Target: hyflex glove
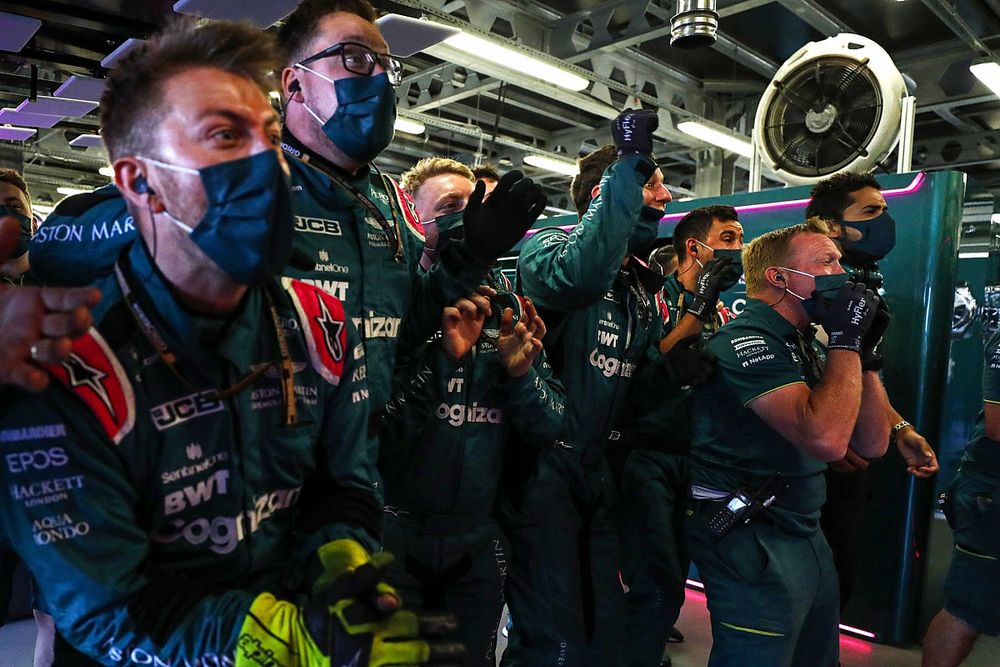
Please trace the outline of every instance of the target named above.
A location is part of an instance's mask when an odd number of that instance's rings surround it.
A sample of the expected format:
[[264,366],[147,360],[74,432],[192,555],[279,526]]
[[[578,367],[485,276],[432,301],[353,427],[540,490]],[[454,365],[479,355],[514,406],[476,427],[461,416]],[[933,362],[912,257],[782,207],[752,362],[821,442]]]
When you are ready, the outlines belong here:
[[698,274],[693,292],[693,296],[689,305],[687,311],[706,322],[712,322],[716,316],[718,299],[721,292],[733,286],[739,279],[743,268],[729,257],[719,257],[711,260],[705,264]]
[[861,362],[863,371],[878,371],[883,368],[884,362],[880,348],[885,332],[890,322],[891,318],[885,299],[880,299],[872,325],[862,339]]
[[817,322],[823,326],[828,336],[828,349],[846,349],[861,353],[862,349],[862,340],[873,324],[880,299],[862,283],[847,282],[843,285],[835,298],[829,301],[818,292],[811,293],[815,303]]
[[393,558],[387,553],[376,554],[369,559],[363,548],[352,540],[336,540],[318,550],[326,572],[315,593],[300,607],[264,592],[255,599],[240,632],[235,662],[238,667],[262,664],[329,667],[347,665],[378,667],[391,665],[458,664],[463,658],[462,646],[457,644],[433,644],[420,637],[454,629],[454,619],[444,616],[419,618],[411,612],[401,611],[399,597],[383,580],[383,571]]
[[520,171],[514,170],[504,174],[488,199],[484,203],[485,185],[481,180],[471,195],[463,215],[464,238],[458,251],[467,260],[479,266],[488,267],[518,242],[543,211],[547,200],[542,189],[529,178],[525,178]]
[[696,348],[695,345],[699,338],[699,334],[695,334],[678,341],[666,354],[667,362],[674,376],[682,386],[695,386],[703,383],[709,379],[715,371],[716,359],[715,355],[710,352]]
[[619,156],[630,154],[639,154],[648,155],[652,154],[653,133],[658,126],[658,117],[656,111],[641,109],[634,109],[621,112],[612,122],[611,129],[613,141]]

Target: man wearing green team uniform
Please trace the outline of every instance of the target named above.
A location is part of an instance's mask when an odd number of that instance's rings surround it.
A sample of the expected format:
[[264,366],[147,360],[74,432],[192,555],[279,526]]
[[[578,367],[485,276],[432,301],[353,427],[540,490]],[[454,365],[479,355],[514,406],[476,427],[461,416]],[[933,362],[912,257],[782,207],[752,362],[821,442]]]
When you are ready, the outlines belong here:
[[[710,339],[705,348],[719,359],[716,376],[695,390],[693,403],[692,506],[686,528],[693,560],[705,585],[714,636],[710,665],[803,665],[833,667],[838,662],[838,588],[830,550],[819,529],[819,511],[825,497],[824,473],[826,462],[843,458],[849,444],[863,457],[879,457],[885,452],[889,433],[887,401],[877,372],[861,370],[861,356],[878,341],[868,337],[879,299],[862,285],[849,282],[839,263],[840,254],[820,220],[763,234],[744,248],[742,256],[748,295],[747,309]],[[821,323],[831,336],[825,354],[814,345],[812,322]]]
[[979,415],[972,441],[966,447],[959,470],[946,496],[945,513],[952,528],[955,545],[951,563],[944,586],[945,598],[944,607],[935,617],[928,628],[924,642],[923,667],[957,667],[970,653],[979,635],[997,636],[1000,632],[1000,485],[1000,331],[995,331],[986,344],[983,378],[983,411]]
[[[627,588],[628,615],[627,636],[621,647],[627,667],[659,667],[666,640],[684,602],[685,583],[690,562],[682,527],[690,477],[688,459],[690,444],[690,388],[680,388],[660,396],[635,391],[620,426],[610,433],[609,446],[624,448],[625,461],[616,511],[623,542],[622,579]],[[665,334],[659,345],[661,353],[669,352],[678,342],[697,336],[699,347],[733,315],[718,300],[718,294],[737,282],[741,274],[739,255],[744,235],[736,210],[728,206],[710,206],[689,211],[674,229],[673,246],[680,260],[677,271],[667,276],[662,292],[657,297],[664,320]]]

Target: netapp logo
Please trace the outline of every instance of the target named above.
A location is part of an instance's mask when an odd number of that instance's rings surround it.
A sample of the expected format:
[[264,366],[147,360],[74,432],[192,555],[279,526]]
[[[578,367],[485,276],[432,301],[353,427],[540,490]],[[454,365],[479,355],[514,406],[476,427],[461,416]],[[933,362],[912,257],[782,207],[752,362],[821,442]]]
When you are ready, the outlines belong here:
[[295,229],[302,232],[338,236],[343,235],[339,221],[330,220],[318,218],[295,216]]
[[224,410],[224,404],[221,400],[211,397],[213,392],[204,392],[189,395],[152,407],[151,414],[157,430],[162,431],[203,415],[218,412]]

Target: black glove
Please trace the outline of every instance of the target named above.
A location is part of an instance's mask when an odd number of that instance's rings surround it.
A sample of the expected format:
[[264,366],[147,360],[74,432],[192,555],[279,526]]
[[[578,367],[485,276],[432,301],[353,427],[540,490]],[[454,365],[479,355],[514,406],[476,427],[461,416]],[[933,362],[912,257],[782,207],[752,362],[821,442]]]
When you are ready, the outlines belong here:
[[696,348],[694,345],[699,338],[699,334],[695,334],[681,340],[666,353],[667,361],[673,374],[679,381],[681,386],[695,386],[703,383],[709,379],[715,371],[716,357],[710,352]]
[[828,336],[827,349],[846,349],[861,353],[863,338],[870,329],[874,321],[880,299],[862,283],[847,282],[843,285],[835,298],[827,301],[819,292],[813,292],[812,297],[816,305],[816,321],[823,326]]
[[477,185],[469,200],[463,215],[464,235],[459,251],[468,260],[480,266],[490,266],[520,240],[542,212],[547,201],[543,190],[529,178],[525,178],[520,171],[514,170],[504,174],[488,200],[484,203],[485,185],[481,180]]
[[653,132],[658,128],[658,117],[656,111],[641,109],[633,109],[621,112],[612,122],[611,129],[614,144],[619,156],[630,154],[652,155]]
[[692,299],[686,311],[706,322],[712,322],[716,316],[718,299],[721,292],[731,287],[738,282],[742,268],[729,257],[722,257],[705,263],[697,276]]
[[395,591],[384,583],[384,570],[392,560],[391,554],[384,552],[373,556],[370,562],[341,574],[311,597],[305,609],[305,625],[320,651],[329,658],[331,666],[352,664],[376,666],[404,664],[459,665],[464,663],[464,648],[461,644],[427,641],[432,636],[446,634],[456,628],[454,617],[448,614],[420,615],[385,606],[381,600],[395,595]]
[[863,371],[878,371],[883,368],[884,362],[880,349],[881,343],[891,318],[885,299],[880,299],[873,323],[862,339],[861,362]]

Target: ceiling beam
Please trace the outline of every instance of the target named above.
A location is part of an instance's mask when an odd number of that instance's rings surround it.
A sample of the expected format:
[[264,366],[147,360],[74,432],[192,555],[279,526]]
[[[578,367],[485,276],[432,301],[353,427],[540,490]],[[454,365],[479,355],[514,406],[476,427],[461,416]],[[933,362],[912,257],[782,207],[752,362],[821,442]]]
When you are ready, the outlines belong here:
[[955,34],[981,55],[987,56],[995,60],[1000,60],[1000,56],[982,40],[959,13],[955,5],[945,0],[922,0],[923,4],[947,27]]
[[842,32],[854,32],[849,26],[831,13],[814,0],[777,0],[780,4],[817,30],[827,36],[833,36]]

